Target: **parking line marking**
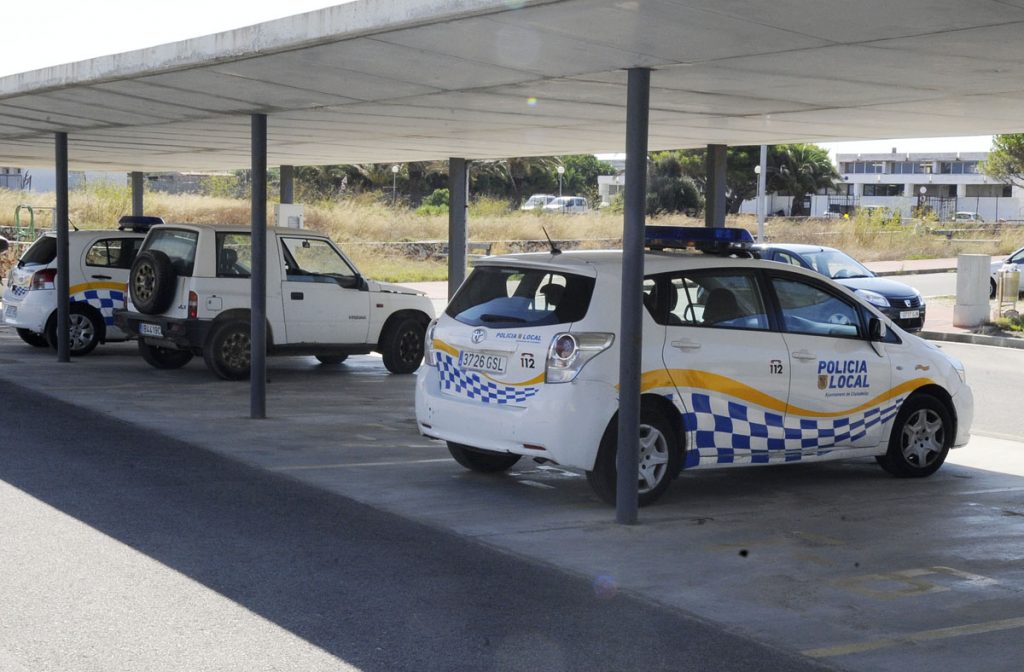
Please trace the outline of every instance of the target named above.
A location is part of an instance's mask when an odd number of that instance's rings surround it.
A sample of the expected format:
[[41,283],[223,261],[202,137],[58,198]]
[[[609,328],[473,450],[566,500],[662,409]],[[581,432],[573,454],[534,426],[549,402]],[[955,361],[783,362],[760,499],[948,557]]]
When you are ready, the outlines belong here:
[[1001,631],[1024,627],[1024,618],[1019,617],[994,621],[915,632],[898,637],[879,640],[806,650],[802,651],[803,655],[814,658],[834,657],[877,650],[897,646],[903,644],[910,644],[969,635]]
[[359,467],[396,466],[414,464],[432,463],[441,462],[452,462],[452,458],[437,458],[435,459],[407,460],[376,462],[348,463],[342,463],[311,465],[302,465],[279,467],[274,467],[272,471],[293,471],[323,469]]
[[535,481],[527,479],[520,479],[518,482],[525,485],[538,488],[547,489],[557,489],[553,486],[545,484]]

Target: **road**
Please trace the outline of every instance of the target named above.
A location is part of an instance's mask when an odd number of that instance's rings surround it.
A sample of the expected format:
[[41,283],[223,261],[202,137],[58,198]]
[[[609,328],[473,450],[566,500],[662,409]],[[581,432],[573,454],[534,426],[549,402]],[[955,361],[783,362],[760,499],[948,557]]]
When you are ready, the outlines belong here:
[[967,379],[975,396],[975,419],[972,432],[976,434],[1024,442],[1024,424],[1021,423],[1016,395],[1021,392],[1020,372],[1024,370],[1024,350],[955,343],[940,343],[941,348],[964,362],[967,373]]
[[446,532],[376,510],[336,495],[226,459],[190,445],[7,384],[0,387],[5,441],[0,456],[0,576],[0,669],[17,671],[194,670],[656,670],[707,669],[708,659],[720,670],[812,670],[828,668],[648,602]]
[[957,276],[955,272],[946,273],[931,273],[887,276],[888,279],[904,283],[918,290],[925,298],[941,296],[956,296],[956,280]]

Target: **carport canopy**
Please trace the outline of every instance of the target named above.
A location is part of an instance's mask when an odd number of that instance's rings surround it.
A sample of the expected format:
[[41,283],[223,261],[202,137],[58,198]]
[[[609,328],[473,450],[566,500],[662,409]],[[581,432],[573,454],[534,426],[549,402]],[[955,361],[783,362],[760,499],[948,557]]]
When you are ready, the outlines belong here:
[[249,165],[249,114],[268,114],[268,163],[293,165],[428,160],[457,156],[471,159],[623,150],[627,68],[651,67],[650,149],[998,133],[1021,131],[1024,0],[861,0],[526,0],[361,0],[224,33],[0,78],[0,160],[6,165],[51,166],[54,132],[68,132],[72,169],[203,170],[242,168]]
[[453,189],[450,268],[464,273],[464,206],[465,159],[619,151],[627,153],[620,346],[617,521],[636,522],[640,384],[642,246],[647,150],[715,145],[714,155],[724,157],[723,146],[1015,132],[1021,129],[1024,0],[775,0],[361,0],[216,35],[0,78],[0,164],[26,166],[57,164],[58,294],[58,358],[67,362],[67,168],[139,171],[253,168],[252,380],[251,416],[265,418],[266,166],[431,160],[449,157],[461,183]]

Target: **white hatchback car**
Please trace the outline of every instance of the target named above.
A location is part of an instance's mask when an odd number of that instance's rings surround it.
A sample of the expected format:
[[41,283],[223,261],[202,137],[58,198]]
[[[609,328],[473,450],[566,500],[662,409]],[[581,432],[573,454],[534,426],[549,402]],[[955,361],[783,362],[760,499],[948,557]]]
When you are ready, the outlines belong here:
[[[927,476],[940,468],[950,448],[966,445],[973,416],[973,399],[962,364],[929,343],[906,332],[846,288],[811,271],[762,260],[691,253],[649,251],[645,256],[639,488],[641,506],[656,500],[681,470],[800,462],[874,456],[886,471],[901,477]],[[505,255],[481,259],[445,311],[427,330],[427,354],[416,384],[416,417],[421,434],[446,441],[453,458],[468,469],[484,472],[506,471],[523,456],[586,471],[591,486],[606,502],[615,502],[619,357],[618,344],[622,259],[620,250]],[[669,234],[688,238],[706,235],[706,228]],[[670,247],[672,242],[657,238],[658,247]]]
[[[149,226],[163,221],[155,217],[122,217],[118,230],[83,230],[69,232],[69,296],[70,300],[69,315],[70,355],[77,356],[88,354],[100,343],[126,340],[131,337],[113,324],[113,311],[124,308],[129,271]],[[56,311],[57,241],[55,232],[47,232],[26,250],[10,273],[3,297],[3,323],[13,327],[24,342],[37,347],[56,347]]]

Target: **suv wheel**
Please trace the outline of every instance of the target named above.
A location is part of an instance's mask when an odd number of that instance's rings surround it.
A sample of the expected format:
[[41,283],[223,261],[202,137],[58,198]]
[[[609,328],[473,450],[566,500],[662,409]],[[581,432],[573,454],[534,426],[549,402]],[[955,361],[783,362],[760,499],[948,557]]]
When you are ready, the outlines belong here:
[[204,361],[210,370],[219,377],[226,380],[242,380],[249,377],[251,361],[251,343],[250,326],[249,322],[227,321],[214,328],[203,350]]
[[416,317],[408,317],[398,321],[389,329],[381,340],[380,349],[385,367],[392,373],[401,374],[413,373],[418,368],[422,361],[424,353],[425,326]]
[[134,306],[141,312],[147,314],[160,314],[172,304],[176,287],[176,274],[170,258],[163,252],[156,250],[147,250],[138,254],[131,268],[129,279],[129,291]]
[[193,353],[187,350],[181,350],[150,345],[139,339],[138,344],[139,355],[149,364],[158,369],[176,369],[185,366],[193,357]]
[[[83,356],[93,351],[100,341],[103,327],[101,318],[94,310],[72,303],[69,308],[68,320],[69,324],[69,355],[74,356]],[[58,346],[57,333],[57,316],[55,311],[48,320],[45,336],[50,347],[56,350]]]
[[49,343],[45,335],[27,329],[19,328],[15,331],[21,339],[26,343],[34,347],[48,347]]

